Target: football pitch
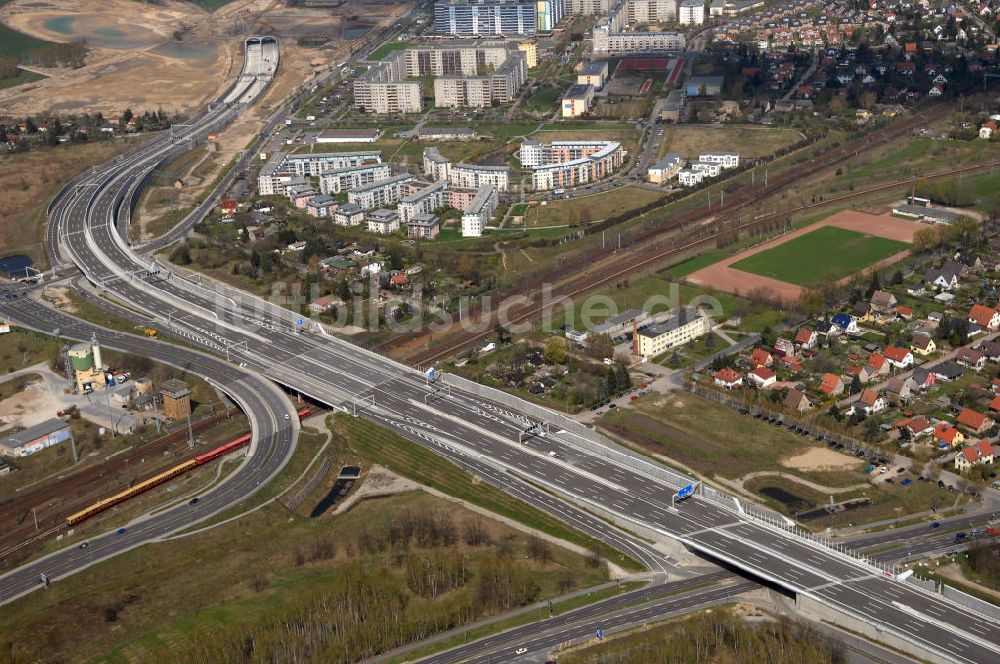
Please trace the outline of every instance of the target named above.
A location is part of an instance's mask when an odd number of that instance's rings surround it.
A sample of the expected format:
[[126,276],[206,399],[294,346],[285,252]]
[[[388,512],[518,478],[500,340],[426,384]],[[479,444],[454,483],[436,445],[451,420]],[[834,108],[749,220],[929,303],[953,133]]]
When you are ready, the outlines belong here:
[[731,264],[731,268],[806,287],[828,280],[835,281],[853,274],[882,260],[906,250],[910,245],[904,242],[874,236],[831,226],[825,226]]

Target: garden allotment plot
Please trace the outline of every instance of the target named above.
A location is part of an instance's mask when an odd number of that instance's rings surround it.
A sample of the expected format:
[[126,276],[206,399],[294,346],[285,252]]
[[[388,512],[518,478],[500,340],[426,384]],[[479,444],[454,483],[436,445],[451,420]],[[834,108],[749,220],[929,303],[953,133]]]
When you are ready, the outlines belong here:
[[837,281],[908,249],[907,243],[832,226],[824,226],[771,248],[749,256],[730,265],[734,269],[805,287],[812,286],[823,281]]

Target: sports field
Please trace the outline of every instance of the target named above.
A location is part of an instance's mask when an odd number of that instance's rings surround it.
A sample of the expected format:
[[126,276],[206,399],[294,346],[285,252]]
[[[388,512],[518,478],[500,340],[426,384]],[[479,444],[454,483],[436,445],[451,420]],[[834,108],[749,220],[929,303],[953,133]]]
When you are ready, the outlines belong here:
[[731,268],[801,286],[811,286],[823,280],[836,281],[859,271],[889,257],[904,251],[909,247],[908,243],[866,234],[833,226],[824,226],[759,253],[754,254],[732,264]]

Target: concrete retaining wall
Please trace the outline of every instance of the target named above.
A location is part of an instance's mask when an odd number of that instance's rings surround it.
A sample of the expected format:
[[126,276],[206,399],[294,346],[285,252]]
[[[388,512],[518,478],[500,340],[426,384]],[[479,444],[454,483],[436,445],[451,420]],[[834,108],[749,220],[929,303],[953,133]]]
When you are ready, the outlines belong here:
[[796,607],[804,613],[819,620],[827,621],[855,632],[876,641],[934,664],[954,664],[952,659],[927,649],[891,632],[880,629],[866,621],[800,594],[796,598]]
[[996,620],[1000,621],[1000,606],[995,605],[968,594],[944,583],[941,586],[941,595],[945,598]]

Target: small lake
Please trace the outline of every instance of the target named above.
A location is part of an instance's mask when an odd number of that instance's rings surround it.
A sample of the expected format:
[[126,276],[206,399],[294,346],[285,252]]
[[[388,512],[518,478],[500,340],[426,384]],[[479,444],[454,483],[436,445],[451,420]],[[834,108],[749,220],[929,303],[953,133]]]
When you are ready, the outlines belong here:
[[31,266],[33,262],[30,257],[22,255],[15,255],[0,259],[0,273],[13,278],[22,278],[28,275],[26,269]]
[[52,32],[74,39],[84,39],[89,45],[106,48],[129,49],[145,47],[156,41],[159,37],[147,29],[139,26],[122,25],[121,28],[108,26],[108,17],[86,14],[51,17],[43,22],[43,27]]
[[168,57],[189,60],[203,59],[215,56],[215,47],[211,45],[194,43],[182,41],[171,40],[155,47],[149,52]]
[[349,492],[356,480],[352,479],[338,479],[329,492],[315,507],[310,514],[311,519],[321,516]]
[[760,494],[784,504],[789,510],[793,514],[802,510],[812,507],[811,503],[807,500],[795,494],[778,487],[766,486],[757,491]]
[[73,25],[76,20],[77,16],[62,16],[46,20],[43,24],[44,28],[56,33],[69,36],[74,34],[75,31]]

